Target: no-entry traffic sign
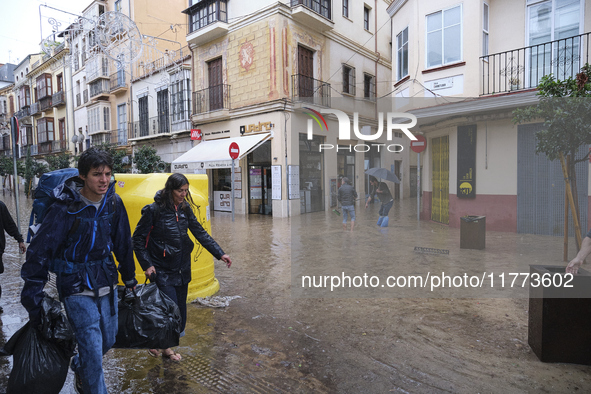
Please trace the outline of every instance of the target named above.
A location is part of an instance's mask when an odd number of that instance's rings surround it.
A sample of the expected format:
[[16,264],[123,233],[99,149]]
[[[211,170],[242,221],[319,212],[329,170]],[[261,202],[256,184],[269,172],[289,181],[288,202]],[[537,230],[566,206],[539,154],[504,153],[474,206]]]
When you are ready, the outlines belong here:
[[427,143],[426,139],[423,135],[419,135],[415,137],[418,139],[410,142],[410,147],[413,152],[420,153],[426,149]]
[[236,159],[239,157],[239,147],[237,143],[236,142],[232,142],[229,147],[229,153],[231,158],[235,160]]

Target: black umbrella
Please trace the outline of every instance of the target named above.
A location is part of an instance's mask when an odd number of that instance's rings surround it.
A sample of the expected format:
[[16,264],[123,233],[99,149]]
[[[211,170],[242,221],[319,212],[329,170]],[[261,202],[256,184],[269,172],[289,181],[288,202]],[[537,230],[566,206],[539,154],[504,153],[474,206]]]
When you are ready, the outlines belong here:
[[400,181],[396,175],[390,171],[384,168],[371,168],[365,172],[365,174],[396,183],[400,183]]

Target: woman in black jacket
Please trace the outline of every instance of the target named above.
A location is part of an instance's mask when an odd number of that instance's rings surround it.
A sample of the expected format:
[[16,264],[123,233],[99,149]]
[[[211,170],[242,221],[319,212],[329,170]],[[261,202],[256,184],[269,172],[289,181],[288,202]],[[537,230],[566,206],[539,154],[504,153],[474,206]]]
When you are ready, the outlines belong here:
[[[155,281],[159,289],[176,302],[179,307],[181,315],[183,335],[186,322],[187,313],[186,304],[188,289],[188,285],[191,280],[191,255],[194,245],[188,235],[188,229],[201,245],[211,253],[216,258],[225,262],[228,268],[231,266],[231,259],[199,223],[192,209],[195,205],[189,191],[189,182],[183,174],[173,174],[168,178],[164,189],[158,191],[154,198],[155,202],[145,206],[142,210],[142,215],[133,234],[133,243],[136,256],[147,277],[152,277],[155,273]],[[173,361],[180,361],[182,356],[169,348],[160,350],[156,349],[149,349],[150,354],[155,357],[161,355]]]

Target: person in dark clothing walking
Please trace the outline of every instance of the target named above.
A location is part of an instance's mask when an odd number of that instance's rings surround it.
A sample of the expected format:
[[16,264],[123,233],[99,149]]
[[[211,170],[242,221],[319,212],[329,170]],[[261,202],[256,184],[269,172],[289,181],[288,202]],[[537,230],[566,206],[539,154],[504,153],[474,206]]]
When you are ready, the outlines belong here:
[[[26,248],[23,237],[20,233],[18,228],[4,203],[0,200],[0,274],[4,272],[4,266],[2,258],[5,248],[6,244],[5,231],[17,241],[19,245],[19,249],[21,253],[26,253]],[[0,299],[2,294],[2,289],[0,284]],[[3,313],[3,309],[0,305],[0,313]]]
[[[117,268],[127,288],[135,288],[136,283],[130,225],[125,207],[120,197],[115,192],[115,182],[111,180],[113,161],[108,153],[92,147],[83,152],[78,161],[79,176],[71,178],[54,189],[53,194],[56,200],[48,209],[45,217],[29,246],[26,260],[21,270],[21,276],[25,282],[21,295],[21,302],[29,313],[30,320],[34,325],[39,321],[44,286],[48,279],[48,271],[56,273],[59,297],[63,303],[78,344],[78,354],[71,361],[71,368],[75,373],[75,390],[79,393],[107,394],[102,365],[103,356],[115,342],[118,326],[117,298],[114,290],[118,282]],[[113,252],[119,264],[118,268],[113,258]]]
[[338,190],[338,200],[341,204],[343,216],[343,229],[347,231],[347,216],[350,215],[351,219],[351,231],[353,231],[355,223],[355,202],[358,196],[357,192],[355,190],[347,177],[343,177],[341,186]]
[[366,203],[365,208],[367,208],[370,201],[375,198],[376,193],[377,194],[381,203],[377,225],[383,227],[388,227],[389,218],[388,214],[393,205],[393,201],[392,195],[388,187],[385,182],[380,182],[374,177],[370,177],[370,184],[372,188],[370,195]]
[[[188,285],[191,280],[191,253],[195,245],[188,236],[189,229],[197,241],[217,259],[224,261],[229,269],[232,262],[230,258],[200,224],[193,211],[194,203],[190,194],[188,180],[184,175],[176,173],[171,175],[167,180],[164,189],[158,191],[154,198],[155,202],[142,208],[142,215],[133,234],[133,245],[136,256],[147,277],[155,280],[159,289],[178,304],[182,320],[182,336],[184,332],[187,316],[186,304],[188,292]],[[167,349],[149,349],[149,354],[155,357],[162,356],[176,362],[181,360],[182,356],[169,348]]]

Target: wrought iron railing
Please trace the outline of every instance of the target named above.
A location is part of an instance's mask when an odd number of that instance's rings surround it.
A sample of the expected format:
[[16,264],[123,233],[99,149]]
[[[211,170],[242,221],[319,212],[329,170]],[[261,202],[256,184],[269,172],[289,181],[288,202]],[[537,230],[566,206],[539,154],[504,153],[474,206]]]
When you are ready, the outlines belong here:
[[542,77],[551,74],[558,80],[564,80],[570,77],[574,78],[580,71],[581,67],[589,61],[589,32],[580,35],[526,47],[480,57],[482,89],[481,94],[486,95],[531,89],[536,89]]
[[52,106],[52,96],[47,96],[46,98],[42,99],[38,102],[40,111],[45,111],[51,108]]
[[38,153],[41,154],[47,154],[52,152],[52,142],[47,142],[43,143],[40,143],[38,146]]
[[291,0],[291,8],[301,5],[328,19],[331,19],[332,12],[331,7],[331,1],[321,0]]
[[124,71],[120,71],[115,73],[111,74],[110,79],[110,90],[112,91],[117,89],[126,87],[126,75]]
[[40,111],[40,107],[38,102],[34,102],[30,107],[30,115],[35,115],[39,113]]
[[26,107],[16,112],[15,115],[18,119],[20,119],[24,117],[30,116],[30,107]]
[[52,141],[51,146],[52,153],[53,152],[63,152],[67,150],[67,141],[63,140],[55,140],[57,141]]
[[304,102],[329,107],[331,102],[331,84],[300,74],[292,75],[292,98],[294,102]]
[[[153,136],[170,132],[170,117],[159,117],[158,116],[147,119],[147,122],[137,121],[130,123],[132,132],[130,138],[135,138]],[[160,124],[163,119],[167,120],[168,124]]]
[[230,109],[230,85],[221,84],[204,89],[199,91],[193,92],[193,114],[200,114],[212,111],[224,109]]
[[59,91],[53,94],[52,98],[52,102],[53,106],[65,105],[65,97],[63,89],[62,91]]
[[117,143],[119,146],[123,145],[127,145],[128,141],[128,133],[127,129],[119,129],[115,132],[117,132]]
[[138,62],[135,67],[134,78],[141,78],[152,74],[163,69],[172,65],[191,55],[190,47],[186,46],[169,53],[168,57],[167,55],[166,55],[155,60],[151,62],[146,62],[142,61]]

